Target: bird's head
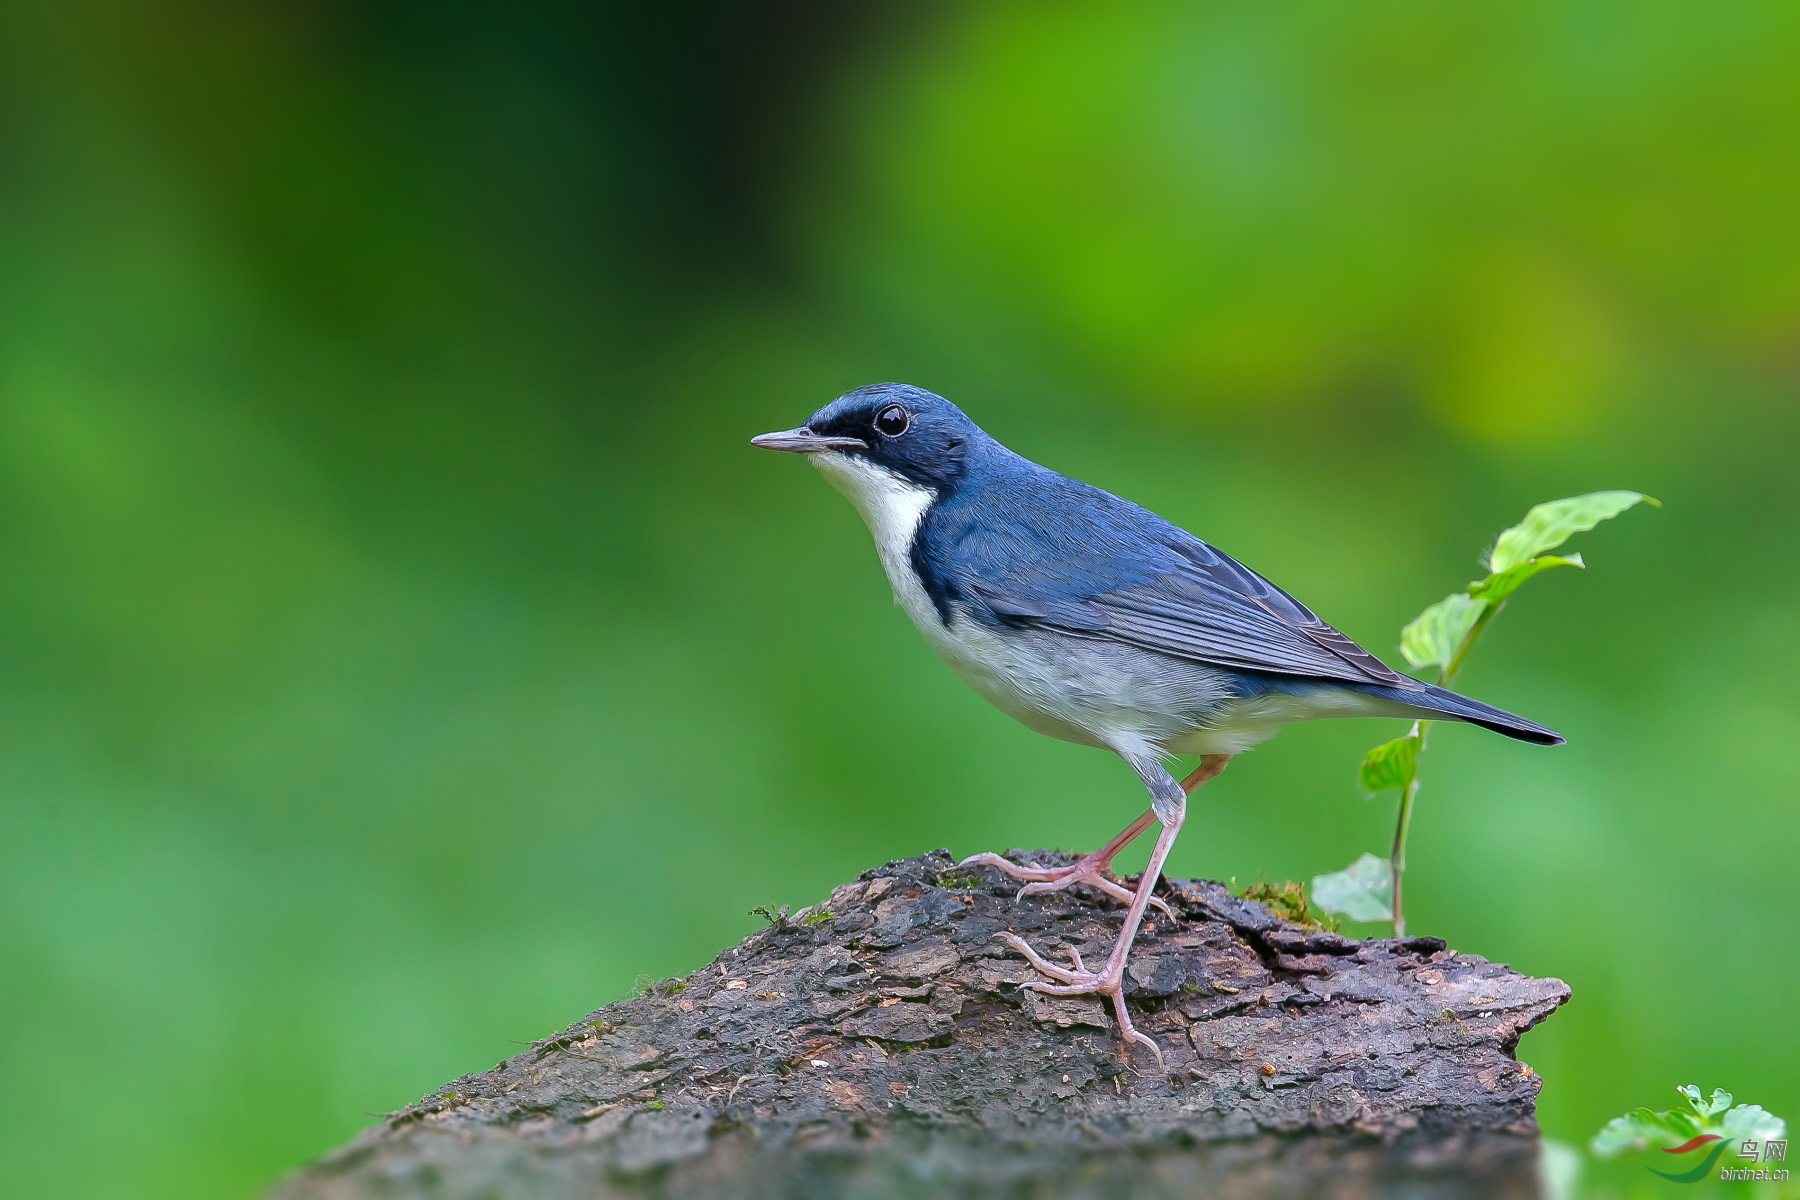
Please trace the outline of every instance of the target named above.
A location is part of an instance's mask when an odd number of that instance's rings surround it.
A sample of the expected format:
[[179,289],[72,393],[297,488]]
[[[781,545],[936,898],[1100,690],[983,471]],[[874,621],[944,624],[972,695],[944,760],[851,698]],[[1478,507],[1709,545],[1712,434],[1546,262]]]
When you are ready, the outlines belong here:
[[763,448],[815,455],[815,462],[831,477],[848,470],[862,474],[875,467],[915,487],[940,495],[954,488],[968,468],[970,451],[986,436],[956,405],[922,388],[894,383],[868,385],[846,393],[814,413],[805,424],[794,429],[760,435],[750,443]]

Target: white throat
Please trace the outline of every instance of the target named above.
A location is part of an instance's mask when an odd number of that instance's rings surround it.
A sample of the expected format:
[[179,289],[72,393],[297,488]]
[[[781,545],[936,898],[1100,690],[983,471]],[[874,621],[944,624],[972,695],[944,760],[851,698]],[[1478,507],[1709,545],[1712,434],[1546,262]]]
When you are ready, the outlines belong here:
[[848,498],[862,516],[871,533],[882,564],[892,586],[896,603],[903,607],[923,631],[936,623],[935,610],[911,565],[910,552],[915,533],[935,497],[935,493],[861,457],[836,451],[823,451],[808,456],[828,481]]

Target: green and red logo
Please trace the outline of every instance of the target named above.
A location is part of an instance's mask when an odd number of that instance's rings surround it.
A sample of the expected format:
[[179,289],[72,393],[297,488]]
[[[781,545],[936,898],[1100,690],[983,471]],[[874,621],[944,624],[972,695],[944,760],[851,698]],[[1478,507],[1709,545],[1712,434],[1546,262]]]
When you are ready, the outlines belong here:
[[1652,1172],[1672,1181],[1686,1183],[1695,1182],[1708,1175],[1727,1146],[1722,1134],[1704,1133],[1695,1136],[1678,1146],[1664,1148],[1664,1154],[1684,1154],[1711,1143],[1713,1147],[1696,1166],[1682,1172],[1666,1172],[1653,1167],[1649,1168]]

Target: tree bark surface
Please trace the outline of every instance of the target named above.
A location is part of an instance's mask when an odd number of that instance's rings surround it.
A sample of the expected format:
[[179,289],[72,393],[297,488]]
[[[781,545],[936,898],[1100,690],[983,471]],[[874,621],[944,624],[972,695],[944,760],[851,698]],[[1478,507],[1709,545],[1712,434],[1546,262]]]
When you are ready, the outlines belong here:
[[[1518,1038],[1569,998],[1561,980],[1530,978],[1429,937],[1357,940],[1288,924],[1215,882],[1165,880],[1158,890],[1178,917],[1151,912],[1129,960],[1127,993],[1134,1021],[1163,1048],[1166,1075],[1146,1048],[1121,1046],[1106,1008],[1095,998],[1050,999],[1018,986],[1038,976],[998,935],[1017,932],[1054,961],[1076,946],[1087,963],[1103,962],[1119,929],[1122,906],[1078,890],[1014,899],[1017,884],[991,869],[962,870],[942,851],[869,870],[818,905],[775,922],[697,971],[602,1008],[483,1073],[463,1077],[404,1108],[276,1187],[279,1200],[348,1200],[375,1197],[589,1197],[1378,1195],[1398,1186],[1429,1196],[1535,1195],[1537,1076],[1514,1057]],[[1015,855],[1044,863],[1068,861],[1054,852]]]

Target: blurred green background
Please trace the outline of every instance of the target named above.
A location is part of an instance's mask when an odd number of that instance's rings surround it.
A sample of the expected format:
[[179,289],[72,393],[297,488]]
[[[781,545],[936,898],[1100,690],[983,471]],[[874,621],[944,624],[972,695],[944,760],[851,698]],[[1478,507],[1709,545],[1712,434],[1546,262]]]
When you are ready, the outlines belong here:
[[[1574,1001],[1526,1040],[1548,1135],[1580,1143],[1607,1118],[1696,1082],[1800,1119],[1800,946],[1792,930],[1800,771],[1800,545],[1794,489],[1800,434],[1800,10],[1782,3],[1288,4],[663,5],[17,0],[0,13],[0,1171],[16,1196],[241,1197],[398,1105],[656,977],[690,970],[755,926],[750,904],[808,903],[872,863],[933,847],[1093,846],[1143,807],[1141,787],[1114,758],[1027,733],[959,684],[895,609],[858,518],[805,464],[746,448],[852,385],[896,378],[942,391],[1015,450],[1152,507],[1251,563],[1392,662],[1401,623],[1478,572],[1478,553],[1534,501],[1600,488],[1639,488],[1664,500],[1574,541],[1592,567],[1535,582],[1493,627],[1460,685],[1567,733],[1555,752],[1445,726],[1426,762],[1406,890],[1414,930],[1573,985]],[[1177,874],[1305,879],[1387,845],[1393,798],[1363,799],[1355,764],[1397,722],[1295,727],[1202,792],[1170,865]],[[1601,1175],[1625,1190],[1656,1182],[1634,1163]]]

